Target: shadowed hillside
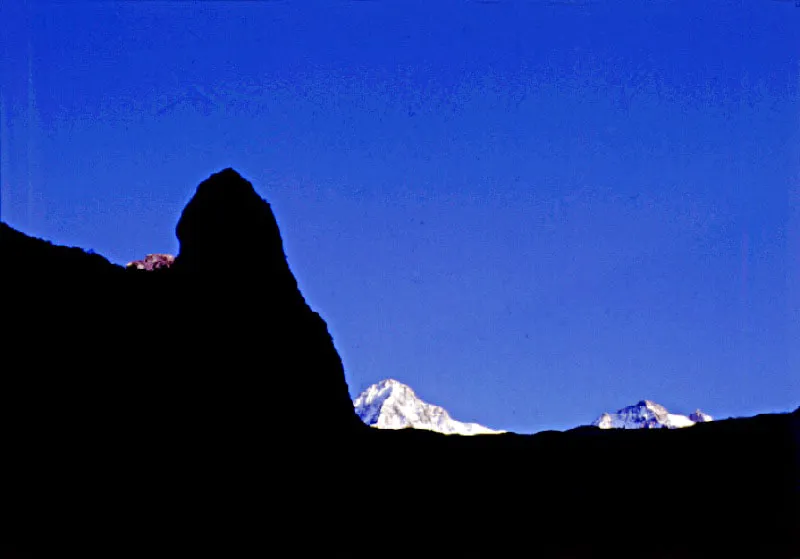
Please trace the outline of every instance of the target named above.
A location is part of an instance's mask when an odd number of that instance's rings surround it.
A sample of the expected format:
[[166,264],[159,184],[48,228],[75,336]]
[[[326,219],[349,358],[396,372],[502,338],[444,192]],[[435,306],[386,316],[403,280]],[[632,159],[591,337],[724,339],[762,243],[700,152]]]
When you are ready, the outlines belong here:
[[184,210],[176,228],[181,251],[171,266],[152,271],[116,267],[100,256],[31,238],[0,223],[4,335],[1,396],[5,471],[2,505],[7,556],[239,557],[269,554],[458,554],[596,557],[614,553],[647,557],[799,556],[798,413],[713,422],[678,430],[604,431],[590,426],[562,433],[447,436],[425,431],[381,431],[365,427],[355,415],[339,357],[324,321],[307,305],[287,264],[278,227],[270,207],[238,173],[227,168],[202,183]]

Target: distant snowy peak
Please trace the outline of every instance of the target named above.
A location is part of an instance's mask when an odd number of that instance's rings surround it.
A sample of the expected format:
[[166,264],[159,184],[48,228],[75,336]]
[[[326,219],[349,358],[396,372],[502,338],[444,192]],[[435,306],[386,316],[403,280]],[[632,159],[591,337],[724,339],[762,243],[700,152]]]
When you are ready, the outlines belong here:
[[689,419],[693,422],[697,423],[704,422],[708,422],[713,421],[713,417],[709,415],[704,413],[698,409],[689,415]]
[[400,429],[409,427],[434,431],[445,434],[471,435],[499,433],[504,432],[490,429],[475,423],[464,423],[452,419],[447,411],[440,407],[425,402],[417,397],[411,388],[393,379],[386,379],[365,389],[353,402],[356,414],[368,425],[382,429]]
[[697,423],[713,421],[712,417],[698,410],[688,416],[669,413],[667,409],[660,405],[649,400],[643,400],[635,405],[622,408],[615,413],[603,413],[592,425],[605,429],[628,429],[679,428],[691,426]]

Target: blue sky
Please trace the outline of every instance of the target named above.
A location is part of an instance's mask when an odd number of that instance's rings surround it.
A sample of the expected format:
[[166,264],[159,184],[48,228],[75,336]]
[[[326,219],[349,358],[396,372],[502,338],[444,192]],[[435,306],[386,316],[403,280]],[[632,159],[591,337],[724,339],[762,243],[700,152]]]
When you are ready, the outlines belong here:
[[522,432],[568,428],[647,397],[684,414],[698,408],[720,417],[793,410],[800,402],[799,310],[800,46],[796,40],[800,11],[790,2],[759,1],[527,2],[334,1],[329,2],[104,2],[9,2],[0,7],[3,42],[0,139],[1,219],[30,234],[96,251],[121,264],[153,252],[177,252],[174,225],[197,183],[229,165],[241,172],[274,207],[292,269],[309,303],[325,317],[344,362],[351,395],[386,377],[397,378],[459,419]]

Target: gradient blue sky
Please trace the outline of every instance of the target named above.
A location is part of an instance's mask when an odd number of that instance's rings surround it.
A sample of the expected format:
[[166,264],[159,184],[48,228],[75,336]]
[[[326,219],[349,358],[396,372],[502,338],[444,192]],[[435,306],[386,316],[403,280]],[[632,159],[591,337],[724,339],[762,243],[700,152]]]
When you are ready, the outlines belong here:
[[308,301],[326,319],[345,364],[351,396],[382,378],[395,377],[459,419],[522,432],[568,428],[647,397],[685,414],[698,407],[720,417],[790,410],[800,404],[798,182],[800,175],[800,11],[791,1],[538,1],[124,2],[110,0],[89,2],[2,2],[0,170],[3,221],[30,234],[96,251],[121,264],[153,252],[177,252],[174,225],[198,182],[228,165],[240,171],[274,207],[291,266]]

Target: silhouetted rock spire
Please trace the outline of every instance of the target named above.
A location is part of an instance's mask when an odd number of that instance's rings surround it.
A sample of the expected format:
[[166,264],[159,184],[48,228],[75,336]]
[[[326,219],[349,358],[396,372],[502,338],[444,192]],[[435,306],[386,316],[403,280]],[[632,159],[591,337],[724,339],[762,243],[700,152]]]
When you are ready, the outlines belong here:
[[260,281],[285,282],[284,288],[298,288],[288,266],[278,226],[269,204],[258,195],[251,184],[232,169],[228,168],[213,175],[198,186],[195,194],[184,209],[176,228],[176,234],[180,244],[180,252],[174,264],[176,270],[189,272],[196,277],[234,275],[240,280],[252,278],[254,274]]
[[199,370],[211,370],[212,378],[204,380],[229,414],[261,428],[304,429],[341,432],[344,427],[360,427],[347,387],[342,364],[324,321],[306,305],[287,262],[278,226],[269,204],[258,195],[251,184],[232,169],[225,169],[201,183],[183,212],[176,228],[181,249],[170,271],[178,281],[179,307],[186,333],[193,342],[186,352],[187,359]]
[[[277,223],[268,203],[235,170],[227,169],[202,182],[184,210],[176,228],[181,250],[172,264],[152,273],[132,273],[98,255],[30,237],[0,223],[0,244],[4,265],[2,276],[8,300],[4,304],[3,320],[16,326],[6,342],[26,356],[29,370],[42,371],[43,380],[29,374],[6,375],[0,391],[4,410],[17,423],[23,416],[30,432],[63,429],[91,439],[113,431],[117,440],[135,432],[145,438],[174,436],[199,441],[215,436],[224,441],[255,444],[270,432],[299,433],[311,428],[317,433],[341,433],[364,427],[354,412],[341,361],[323,320],[307,306],[287,263]],[[114,367],[138,357],[148,362],[134,373]],[[80,358],[80,366],[70,366],[72,357],[91,349],[103,358]]]

